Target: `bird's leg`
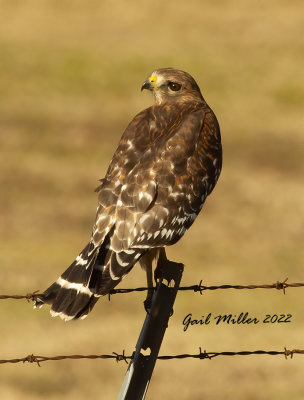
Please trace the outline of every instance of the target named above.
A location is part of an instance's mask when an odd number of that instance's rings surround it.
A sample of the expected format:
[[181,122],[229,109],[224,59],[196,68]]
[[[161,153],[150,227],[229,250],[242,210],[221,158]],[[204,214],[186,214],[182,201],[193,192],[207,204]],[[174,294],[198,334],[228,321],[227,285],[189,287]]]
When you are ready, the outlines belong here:
[[164,264],[168,261],[165,250],[165,248],[164,247],[159,249],[159,256],[157,261],[157,265],[154,272],[154,279],[156,283],[161,277],[162,275],[162,268]]
[[147,266],[146,266],[147,288],[148,286],[147,296],[144,302],[144,306],[147,312],[151,307],[151,303],[154,290],[153,284],[152,271],[152,263],[151,263]]
[[144,307],[147,312],[151,308],[151,304],[152,298],[154,291],[153,283],[152,266],[153,260],[157,260],[157,265],[155,270],[154,275],[155,282],[157,282],[162,275],[161,270],[162,266],[168,261],[165,252],[165,248],[156,248],[151,250],[145,255],[140,259],[140,263],[143,268],[146,272],[148,292],[147,290],[147,296],[144,302]]
[[151,301],[154,289],[153,287],[152,270],[152,264],[153,260],[155,257],[155,251],[154,250],[147,252],[139,261],[141,266],[145,271],[146,272],[147,284],[148,289],[146,299],[144,302],[144,306],[146,311],[148,312],[148,311],[151,307]]
[[[175,280],[174,275],[172,272],[172,268],[176,269],[177,268],[181,268],[182,266],[182,272],[183,270],[183,264],[179,264],[171,261],[169,260],[168,259],[166,255],[165,249],[164,247],[159,249],[159,255],[156,268],[155,267],[154,276],[155,282],[162,280],[162,284],[167,282],[168,287],[170,287],[170,283]],[[172,308],[170,315],[171,317],[173,314],[173,310]],[[163,270],[165,267],[165,275]],[[172,273],[172,278],[171,276]]]

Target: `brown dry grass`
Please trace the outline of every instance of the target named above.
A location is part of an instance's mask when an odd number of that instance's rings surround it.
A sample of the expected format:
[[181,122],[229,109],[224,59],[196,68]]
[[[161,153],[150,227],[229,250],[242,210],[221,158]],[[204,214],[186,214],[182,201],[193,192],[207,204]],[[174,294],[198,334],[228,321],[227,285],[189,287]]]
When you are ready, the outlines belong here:
[[[96,205],[93,191],[98,178],[102,177],[123,129],[134,114],[151,103],[151,98],[138,92],[142,82],[155,67],[174,66],[188,71],[196,78],[207,100],[216,112],[222,128],[224,151],[224,169],[218,185],[199,219],[182,241],[169,250],[170,258],[186,263],[183,285],[193,284],[202,279],[208,284],[235,283],[265,283],[288,277],[293,281],[302,281],[304,196],[303,181],[304,32],[302,20],[303,6],[301,1],[286,2],[282,0],[256,1],[128,1],[23,1],[1,0],[0,49],[0,83],[1,201],[0,205],[1,271],[0,293],[22,293],[46,286],[61,273],[88,239]],[[304,319],[301,304],[302,289],[293,289],[284,296],[277,291],[233,292],[207,292],[202,296],[180,292],[161,351],[162,354],[193,353],[200,346],[210,351],[256,349],[303,348]],[[11,301],[1,302],[1,358],[19,357],[30,353],[47,355],[74,353],[132,352],[144,317],[141,293],[114,297],[111,302],[101,301],[86,321],[68,324],[50,318],[47,310],[31,311],[30,305]],[[161,361],[157,363],[147,398],[210,399],[303,399],[302,375],[304,361],[300,356],[288,361],[281,358],[257,356],[253,358],[173,361]],[[40,369],[33,365],[7,365],[1,367],[0,392],[3,399],[81,399],[88,397],[111,399],[117,396],[126,368],[125,364],[102,360],[49,362]],[[198,317],[209,313],[240,312],[245,310],[261,318],[266,313],[293,313],[293,319],[290,325],[223,326],[193,327],[186,333],[182,331],[182,320],[189,311]],[[125,287],[143,285],[145,275],[136,267],[121,286]]]

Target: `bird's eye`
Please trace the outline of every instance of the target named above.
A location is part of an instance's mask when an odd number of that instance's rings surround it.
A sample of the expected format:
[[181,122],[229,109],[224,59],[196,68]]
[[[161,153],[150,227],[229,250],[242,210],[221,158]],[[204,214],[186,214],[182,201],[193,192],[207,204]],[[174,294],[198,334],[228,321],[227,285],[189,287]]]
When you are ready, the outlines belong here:
[[181,89],[181,85],[178,83],[174,82],[170,82],[169,81],[168,86],[172,91],[179,91]]

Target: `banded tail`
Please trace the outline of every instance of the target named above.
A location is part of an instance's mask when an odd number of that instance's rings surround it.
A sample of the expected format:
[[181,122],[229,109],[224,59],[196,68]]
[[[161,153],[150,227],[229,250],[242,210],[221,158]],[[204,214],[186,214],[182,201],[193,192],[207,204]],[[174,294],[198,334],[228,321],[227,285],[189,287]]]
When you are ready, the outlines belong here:
[[85,318],[92,309],[100,297],[109,293],[118,284],[145,252],[145,249],[140,249],[128,250],[117,253],[109,249],[109,239],[107,237],[101,246],[97,247],[91,242],[85,247],[75,260],[63,274],[36,300],[34,307],[38,308],[45,304],[50,304],[51,308],[50,312],[53,317],[58,316],[66,321]]

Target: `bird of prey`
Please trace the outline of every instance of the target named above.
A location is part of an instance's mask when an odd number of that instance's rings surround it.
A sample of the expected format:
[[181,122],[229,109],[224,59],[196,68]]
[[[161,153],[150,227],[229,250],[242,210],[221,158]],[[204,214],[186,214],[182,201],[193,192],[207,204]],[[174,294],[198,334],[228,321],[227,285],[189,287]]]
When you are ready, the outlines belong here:
[[220,175],[222,163],[222,155],[220,131],[216,117],[205,101],[195,80],[186,72],[171,68],[156,69],[140,88],[150,90],[156,99],[154,105],[138,113],[124,131],[105,176],[96,190],[98,194],[98,204],[96,217],[90,241],[64,273],[36,301],[37,308],[45,303],[51,304],[51,316],[59,316],[66,321],[86,317],[100,297],[109,293],[133,267],[138,261],[147,272],[148,286],[153,286],[152,275],[152,260],[166,260],[165,247],[176,243],[191,226],[201,209],[207,197],[212,191]]

